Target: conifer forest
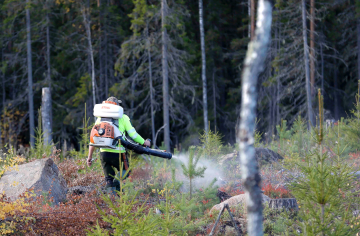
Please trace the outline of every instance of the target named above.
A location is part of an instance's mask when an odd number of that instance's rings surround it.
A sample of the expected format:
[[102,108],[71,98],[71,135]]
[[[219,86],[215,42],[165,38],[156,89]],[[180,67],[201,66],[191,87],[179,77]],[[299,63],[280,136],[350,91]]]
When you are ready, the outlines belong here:
[[[31,0],[0,0],[0,235],[266,235],[360,235],[360,0]],[[117,152],[92,146],[94,128],[105,120],[94,117],[94,107],[108,100],[124,109],[115,128],[127,133],[130,146],[115,139]],[[109,174],[106,165],[109,153],[118,154]],[[161,153],[157,156],[139,149]]]

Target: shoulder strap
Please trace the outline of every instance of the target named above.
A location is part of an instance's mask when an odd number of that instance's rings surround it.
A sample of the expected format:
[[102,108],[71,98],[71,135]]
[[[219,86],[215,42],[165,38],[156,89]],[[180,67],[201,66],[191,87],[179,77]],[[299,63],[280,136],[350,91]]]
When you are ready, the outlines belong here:
[[116,126],[119,127],[119,120],[111,118],[103,118],[102,116],[101,121],[102,122],[104,121],[111,122]]

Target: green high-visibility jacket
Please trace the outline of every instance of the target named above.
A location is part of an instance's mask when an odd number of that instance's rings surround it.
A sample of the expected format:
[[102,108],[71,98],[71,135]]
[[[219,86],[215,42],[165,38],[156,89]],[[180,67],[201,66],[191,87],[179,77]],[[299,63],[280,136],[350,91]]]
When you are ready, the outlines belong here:
[[[144,144],[145,140],[137,133],[135,129],[132,125],[128,116],[124,114],[119,120],[119,127],[118,127],[121,133],[125,134],[125,130],[129,136],[136,142],[142,145]],[[127,151],[125,149],[119,142],[119,147],[116,149],[111,149],[101,148],[100,151],[101,152],[123,153]],[[101,123],[101,119],[99,116],[94,124],[99,124]]]

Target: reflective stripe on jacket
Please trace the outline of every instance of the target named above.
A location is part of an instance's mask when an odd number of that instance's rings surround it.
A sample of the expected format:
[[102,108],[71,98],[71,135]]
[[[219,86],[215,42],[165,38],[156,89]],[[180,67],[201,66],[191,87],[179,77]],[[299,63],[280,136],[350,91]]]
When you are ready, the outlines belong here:
[[[137,133],[135,129],[132,125],[128,116],[124,114],[120,120],[119,118],[119,127],[118,127],[121,133],[125,134],[125,130],[129,136],[136,142],[142,145],[144,144],[145,140]],[[101,147],[100,152],[108,152],[117,153],[121,152],[122,153],[126,152],[125,148],[119,143],[119,145],[118,149],[110,149],[102,148]],[[98,117],[95,123],[96,124],[100,124],[101,122],[101,118]]]

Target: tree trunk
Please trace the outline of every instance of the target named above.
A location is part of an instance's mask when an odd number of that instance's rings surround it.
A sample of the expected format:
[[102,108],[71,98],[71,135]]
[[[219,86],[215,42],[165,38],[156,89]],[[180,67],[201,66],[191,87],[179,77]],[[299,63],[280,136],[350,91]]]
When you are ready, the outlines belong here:
[[[104,91],[107,84],[103,83],[104,79],[104,65],[103,52],[103,48],[102,23],[103,14],[101,8],[100,9],[99,26],[99,76],[100,84],[101,88],[103,85]],[[100,98],[106,97],[106,93],[105,92],[100,94]],[[101,2],[102,1],[98,0],[98,5],[101,7]]]
[[311,96],[314,97],[315,95],[315,0],[311,0],[310,2],[311,6],[310,11],[310,69],[311,87]]
[[324,62],[323,47],[322,43],[320,44],[320,48],[321,64],[321,92],[323,96],[325,95],[324,92]]
[[32,65],[32,61],[31,40],[31,34],[30,13],[30,8],[29,10],[30,4],[30,0],[26,0],[26,19],[27,39],[27,63],[28,83],[28,92],[29,112],[29,119],[30,125],[29,123],[30,133],[30,143],[31,147],[34,147],[35,143],[34,135],[34,115],[33,94],[33,90]]
[[[0,118],[1,118],[0,121],[0,150],[3,146],[2,139],[2,129],[3,118],[2,120],[1,115],[4,115],[5,105],[5,77],[4,73],[0,70],[0,74],[2,79],[2,98]],[[4,55],[3,44],[1,44],[2,48],[1,49],[1,64],[2,64],[4,60],[3,53]]]
[[95,83],[95,67],[94,60],[92,43],[91,32],[91,23],[89,17],[86,15],[89,14],[90,16],[90,5],[89,0],[88,0],[88,4],[87,7],[83,7],[83,19],[86,31],[88,44],[88,50],[91,63],[91,76],[92,84],[93,102],[93,106],[95,106],[96,102]]
[[190,201],[192,198],[192,180],[190,177],[190,182],[189,180],[190,186],[189,185],[190,190]]
[[251,0],[251,14],[250,12],[251,18],[251,40],[253,40],[255,35],[255,0]]
[[214,105],[213,109],[214,115],[214,124],[215,130],[216,132],[217,122],[217,112],[216,95],[216,91],[215,74],[215,67],[214,65],[212,78],[213,86],[213,101]]
[[358,81],[360,81],[360,16],[357,20],[357,43],[358,59]]
[[[51,144],[52,138],[52,106],[51,85],[51,73],[50,52],[50,24],[49,13],[48,11],[46,15],[47,25],[46,35],[47,45],[47,85],[49,89],[46,92],[46,114],[42,114],[42,115],[43,121],[42,119],[44,134],[44,145]],[[45,121],[45,115],[47,116],[46,121],[47,123],[43,122]],[[44,87],[43,89],[43,97],[44,95]],[[44,110],[44,102],[42,106]],[[49,7],[47,10],[49,11]]]
[[51,95],[51,91],[49,87],[46,87],[42,89],[42,105],[41,110],[42,114],[42,125],[43,129],[44,145],[50,145],[52,140],[52,119],[51,115],[52,115]]
[[[280,118],[280,89],[281,83],[280,78],[281,77],[277,76],[277,92],[276,99],[277,97],[276,110],[276,124],[280,124],[281,119]],[[280,21],[282,19],[279,19],[278,24],[278,29],[279,39],[277,43],[277,51],[280,50],[281,47],[280,44],[281,35],[280,24],[281,26]],[[275,132],[274,130],[273,135]],[[275,131],[275,126],[274,129]]]
[[259,235],[263,235],[262,198],[260,186],[261,179],[255,155],[254,142],[254,136],[257,100],[257,82],[259,74],[262,72],[267,54],[267,50],[271,35],[272,9],[272,4],[270,0],[259,0],[258,7],[257,29],[255,39],[250,42],[247,53],[244,65],[242,77],[242,95],[240,125],[238,135],[240,142],[240,162],[242,177],[246,192],[248,228],[249,236]]
[[105,60],[104,58],[105,66],[104,70],[105,86],[105,96],[107,99],[109,95],[108,90],[109,90],[108,85],[108,61],[109,63],[108,54],[108,46],[107,29],[107,20],[108,12],[109,2],[107,2],[107,6],[105,12],[106,13],[104,17],[104,43],[105,49],[104,47],[105,55]]
[[169,95],[168,62],[168,57],[167,53],[168,43],[168,38],[166,26],[167,9],[167,5],[166,0],[162,0],[161,3],[162,25],[162,63],[163,91],[163,105],[164,127],[164,142],[166,149],[166,150],[170,151],[170,131],[169,110]]
[[207,134],[208,130],[208,111],[207,92],[207,88],[206,69],[206,64],[205,45],[205,36],[204,32],[203,13],[203,1],[199,0],[199,19],[200,31],[201,45],[202,65],[202,72],[203,92],[203,99],[204,119],[204,125],[205,131]]
[[309,122],[308,127],[309,128],[315,124],[313,117],[312,104],[312,100],[310,84],[310,78],[309,59],[309,50],[307,41],[307,37],[306,18],[306,7],[305,0],[302,0],[302,12],[303,30],[304,50],[305,73],[306,80],[306,84],[307,104],[307,110]]
[[248,14],[249,18],[248,31],[248,36],[251,40],[251,1],[253,0],[248,0]]
[[156,147],[155,138],[155,121],[154,102],[154,92],[152,74],[152,64],[150,42],[148,30],[149,28],[148,23],[147,25],[146,31],[147,35],[147,39],[148,47],[147,49],[148,53],[149,71],[149,75],[150,91],[150,96],[151,114],[151,121],[153,146],[154,148]]
[[338,73],[337,64],[336,53],[334,53],[334,86],[334,116],[335,120],[339,120],[340,118],[339,111],[339,107],[338,90]]

